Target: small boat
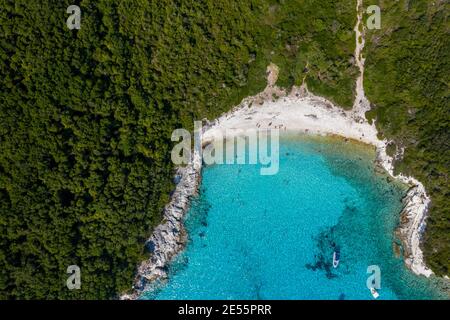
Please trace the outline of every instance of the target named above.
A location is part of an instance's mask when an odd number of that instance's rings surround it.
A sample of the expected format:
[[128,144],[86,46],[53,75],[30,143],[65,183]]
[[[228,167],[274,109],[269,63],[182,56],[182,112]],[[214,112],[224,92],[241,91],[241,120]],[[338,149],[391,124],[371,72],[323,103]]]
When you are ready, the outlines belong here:
[[333,267],[336,268],[338,267],[340,259],[340,252],[339,248],[336,248],[336,251],[334,251],[333,256]]
[[375,288],[371,287],[370,290],[371,293],[374,299],[377,299],[379,297],[379,293],[377,292]]

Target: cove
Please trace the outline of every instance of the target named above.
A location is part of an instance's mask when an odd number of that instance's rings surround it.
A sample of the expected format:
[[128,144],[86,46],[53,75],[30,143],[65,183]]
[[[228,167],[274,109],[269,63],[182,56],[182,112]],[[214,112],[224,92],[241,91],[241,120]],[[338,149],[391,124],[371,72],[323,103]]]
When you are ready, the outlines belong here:
[[[401,257],[400,241],[394,237],[402,205],[401,200],[407,190],[405,186],[395,182],[374,165],[375,151],[370,147],[336,138],[292,134],[281,137],[279,172],[272,176],[260,176],[259,165],[216,165],[203,168],[200,195],[194,199],[184,222],[190,238],[185,249],[170,266],[169,280],[153,284],[153,288],[142,295],[142,299],[373,299],[366,285],[368,266],[377,265],[381,271],[380,299],[431,299],[443,297],[435,280],[416,276],[405,267]],[[337,268],[332,267],[333,246],[340,246],[340,262]]]

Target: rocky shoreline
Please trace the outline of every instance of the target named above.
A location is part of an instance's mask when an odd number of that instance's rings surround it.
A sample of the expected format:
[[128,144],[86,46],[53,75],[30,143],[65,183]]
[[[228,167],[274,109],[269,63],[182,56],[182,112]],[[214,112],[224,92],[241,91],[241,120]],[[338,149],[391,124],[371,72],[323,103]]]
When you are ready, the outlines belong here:
[[427,217],[428,209],[430,202],[430,198],[428,197],[422,184],[417,181],[409,181],[416,184],[411,187],[402,201],[404,206],[400,216],[400,225],[397,231],[397,235],[403,243],[403,254],[405,263],[414,273],[428,277],[434,273],[428,268],[427,268],[424,262],[423,253],[420,247],[422,240],[422,236],[426,225],[425,221]]
[[402,175],[394,175],[394,159],[398,159],[402,157],[403,150],[399,150],[396,156],[392,158],[385,153],[389,142],[384,142],[384,145],[378,149],[377,158],[380,166],[385,170],[396,180],[410,187],[402,200],[403,208],[400,214],[400,223],[395,233],[398,239],[402,242],[403,256],[406,266],[416,274],[428,277],[433,274],[432,270],[426,266],[421,248],[422,238],[426,225],[426,220],[428,216],[428,211],[431,200],[427,193],[423,184],[413,177],[409,177]]
[[184,226],[184,216],[190,205],[191,198],[196,195],[199,187],[201,176],[201,158],[195,151],[190,162],[186,167],[178,167],[175,177],[177,181],[176,189],[172,195],[170,203],[164,208],[163,222],[155,228],[151,237],[147,241],[145,245],[151,255],[150,259],[142,262],[137,271],[131,293],[124,294],[119,298],[122,300],[134,300],[151,285],[154,281],[167,279],[168,265],[173,259],[185,246],[187,239],[187,235]]

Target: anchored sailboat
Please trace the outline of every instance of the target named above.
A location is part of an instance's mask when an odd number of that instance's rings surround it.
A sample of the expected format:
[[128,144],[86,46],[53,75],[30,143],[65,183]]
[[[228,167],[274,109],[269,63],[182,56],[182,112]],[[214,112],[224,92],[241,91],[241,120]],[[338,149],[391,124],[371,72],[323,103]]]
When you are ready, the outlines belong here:
[[338,247],[337,246],[333,254],[333,267],[336,268],[338,267],[340,259],[340,248]]

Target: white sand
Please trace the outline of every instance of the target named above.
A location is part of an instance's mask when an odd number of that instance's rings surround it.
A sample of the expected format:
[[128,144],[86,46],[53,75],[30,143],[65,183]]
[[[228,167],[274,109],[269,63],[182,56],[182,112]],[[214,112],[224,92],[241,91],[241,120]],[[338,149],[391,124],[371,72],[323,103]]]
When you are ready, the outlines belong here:
[[296,131],[319,135],[332,134],[349,138],[380,147],[383,143],[376,138],[377,132],[374,126],[369,125],[367,122],[356,122],[352,112],[345,112],[344,110],[333,105],[324,99],[310,95],[297,97],[291,94],[276,101],[267,101],[262,105],[254,103],[249,106],[249,99],[238,108],[227,114],[222,116],[215,121],[211,127],[206,129],[203,134],[203,141],[206,142],[213,140],[222,136],[225,129],[228,134],[234,130],[265,129],[273,129],[277,128],[281,131]]

